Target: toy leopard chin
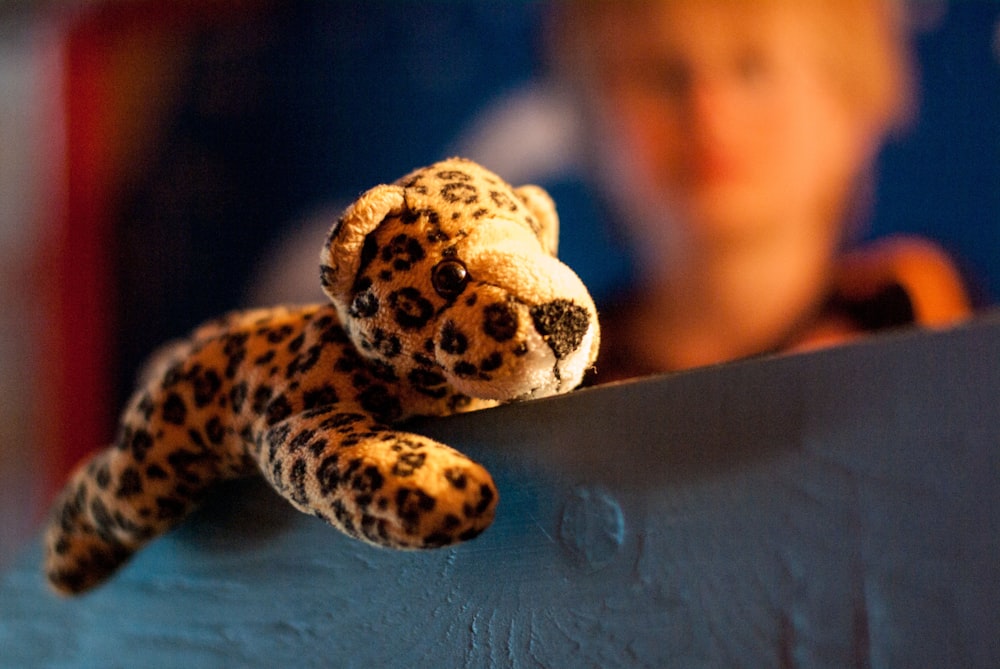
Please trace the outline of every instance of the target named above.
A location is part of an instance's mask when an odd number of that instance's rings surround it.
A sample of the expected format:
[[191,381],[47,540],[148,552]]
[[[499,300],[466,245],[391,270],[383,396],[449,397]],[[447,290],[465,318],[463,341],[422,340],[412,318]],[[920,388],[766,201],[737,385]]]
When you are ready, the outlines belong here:
[[320,281],[332,304],[239,311],[197,328],[189,339],[169,345],[153,357],[123,415],[115,442],[76,469],[57,499],[45,537],[45,572],[52,586],[61,593],[79,593],[105,580],[144,544],[186,518],[214,483],[258,472],[297,509],[321,518],[351,536],[386,548],[411,549],[446,546],[477,537],[492,521],[499,496],[486,469],[446,445],[393,427],[408,417],[444,415],[566,392],[577,386],[594,362],[600,341],[595,305],[580,279],[555,257],[559,224],[551,198],[537,186],[514,188],[474,162],[453,158],[415,171],[394,183],[367,190],[333,225],[321,254]]

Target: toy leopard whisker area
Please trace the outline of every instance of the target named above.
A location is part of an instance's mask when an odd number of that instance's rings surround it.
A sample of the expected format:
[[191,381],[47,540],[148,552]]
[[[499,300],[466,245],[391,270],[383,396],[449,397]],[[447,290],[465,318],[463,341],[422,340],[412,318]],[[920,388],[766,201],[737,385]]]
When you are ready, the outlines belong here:
[[363,194],[333,225],[321,255],[320,277],[331,304],[238,311],[198,328],[185,342],[171,344],[153,357],[125,411],[115,442],[75,470],[56,501],[45,537],[45,573],[56,592],[80,593],[104,581],[144,544],[182,521],[218,481],[259,473],[297,509],[323,519],[352,537],[387,548],[414,549],[446,546],[476,537],[491,524],[500,495],[488,471],[453,448],[393,426],[413,416],[440,416],[569,391],[579,384],[597,356],[599,332],[595,306],[580,278],[555,258],[558,220],[551,198],[536,186],[514,188],[472,161],[454,158],[412,172],[391,185],[378,186]]

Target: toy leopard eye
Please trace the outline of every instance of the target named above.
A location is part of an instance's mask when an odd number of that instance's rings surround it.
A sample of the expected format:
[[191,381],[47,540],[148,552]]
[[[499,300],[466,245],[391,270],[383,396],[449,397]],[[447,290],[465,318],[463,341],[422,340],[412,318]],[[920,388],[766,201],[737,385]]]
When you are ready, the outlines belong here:
[[470,278],[466,266],[460,261],[456,259],[445,259],[438,263],[432,270],[432,284],[437,293],[442,297],[449,299],[456,297],[464,290]]

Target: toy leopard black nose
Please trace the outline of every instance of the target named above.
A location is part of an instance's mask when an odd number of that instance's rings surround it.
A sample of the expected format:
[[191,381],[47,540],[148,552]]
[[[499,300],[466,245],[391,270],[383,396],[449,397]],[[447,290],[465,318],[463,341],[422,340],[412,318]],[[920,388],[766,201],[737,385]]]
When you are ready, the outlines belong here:
[[566,299],[558,299],[531,308],[530,313],[537,331],[543,338],[558,359],[562,359],[576,350],[583,340],[590,326],[590,315],[586,309]]

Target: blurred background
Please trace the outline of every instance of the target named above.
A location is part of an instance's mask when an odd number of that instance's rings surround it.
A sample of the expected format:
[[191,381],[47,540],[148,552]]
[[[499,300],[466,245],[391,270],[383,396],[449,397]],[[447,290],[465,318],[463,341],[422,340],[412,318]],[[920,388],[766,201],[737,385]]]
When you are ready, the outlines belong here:
[[[32,537],[57,483],[80,457],[114,438],[114,421],[143,358],[163,342],[228,309],[274,299],[308,299],[313,294],[282,269],[303,259],[301,276],[312,282],[322,232],[333,220],[330,212],[371,186],[458,151],[481,160],[512,182],[534,181],[551,189],[563,219],[561,256],[600,297],[613,291],[629,265],[626,251],[616,249],[560,138],[559,122],[544,105],[531,105],[532,82],[540,76],[540,3],[462,1],[148,0],[0,4],[0,568]],[[914,0],[910,11],[921,83],[916,123],[881,151],[868,238],[907,231],[932,238],[956,257],[978,308],[991,306],[1000,295],[1000,2]],[[509,165],[494,146],[509,136],[523,136],[521,159]],[[537,115],[523,123],[506,112],[512,105]]]

